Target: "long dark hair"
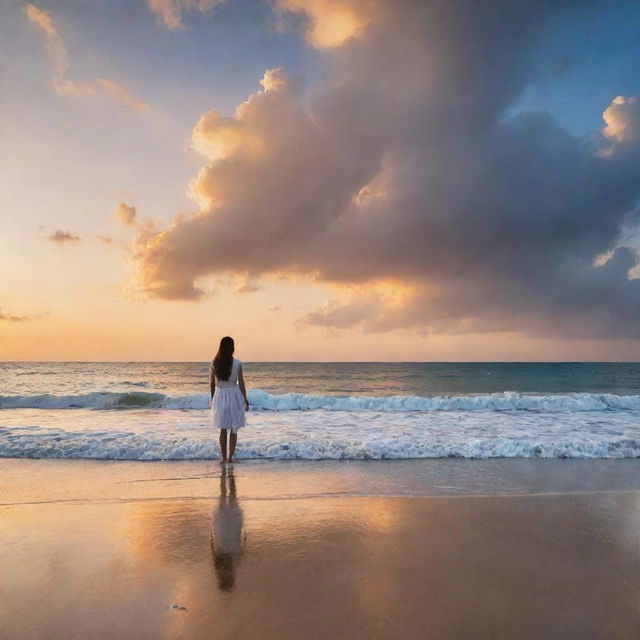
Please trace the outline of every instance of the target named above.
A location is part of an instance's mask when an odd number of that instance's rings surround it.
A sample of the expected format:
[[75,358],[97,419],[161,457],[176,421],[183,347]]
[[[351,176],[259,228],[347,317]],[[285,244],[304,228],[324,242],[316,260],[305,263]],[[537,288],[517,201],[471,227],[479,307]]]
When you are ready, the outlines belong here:
[[213,360],[213,365],[216,377],[220,380],[228,380],[231,373],[234,349],[234,342],[232,338],[228,336],[226,336],[221,339],[218,351]]

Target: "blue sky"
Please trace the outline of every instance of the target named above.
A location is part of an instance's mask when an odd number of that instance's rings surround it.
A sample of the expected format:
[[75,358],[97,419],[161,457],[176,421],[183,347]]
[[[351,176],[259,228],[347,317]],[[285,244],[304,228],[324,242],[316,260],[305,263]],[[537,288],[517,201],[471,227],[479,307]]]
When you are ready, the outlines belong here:
[[637,93],[640,87],[640,4],[617,0],[614,2],[595,2],[568,9],[551,18],[531,63],[536,73],[521,99],[514,109],[545,110],[552,114],[564,128],[578,136],[591,134],[602,126],[602,112],[613,96]]

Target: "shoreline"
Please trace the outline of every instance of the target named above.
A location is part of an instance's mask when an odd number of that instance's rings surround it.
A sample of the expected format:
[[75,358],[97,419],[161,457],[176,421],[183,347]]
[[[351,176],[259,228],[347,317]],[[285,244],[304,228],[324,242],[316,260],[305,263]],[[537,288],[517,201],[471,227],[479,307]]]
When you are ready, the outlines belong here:
[[[232,465],[222,465],[213,460],[172,460],[160,461],[35,458],[0,458],[0,493],[5,497],[0,506],[9,506],[21,497],[40,499],[115,499],[152,497],[207,498],[211,496],[211,479],[218,477],[223,469],[232,469],[235,474],[244,477],[245,499],[257,498],[278,499],[301,497],[425,497],[483,497],[587,494],[640,491],[639,463],[634,459],[575,459],[489,458],[485,459],[443,458],[372,460],[290,460],[244,459]],[[16,500],[5,499],[12,495]]]

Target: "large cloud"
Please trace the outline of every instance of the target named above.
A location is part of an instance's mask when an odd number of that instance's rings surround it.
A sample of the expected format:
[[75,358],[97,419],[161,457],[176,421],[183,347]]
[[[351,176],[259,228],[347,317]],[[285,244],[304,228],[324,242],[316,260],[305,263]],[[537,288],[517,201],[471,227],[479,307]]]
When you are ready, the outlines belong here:
[[[191,193],[202,209],[195,215],[179,214],[167,230],[146,226],[135,239],[134,254],[142,286],[151,296],[192,300],[203,294],[197,279],[214,273],[235,272],[252,279],[269,273],[296,272],[338,287],[338,297],[302,321],[340,327],[360,324],[372,332],[407,326],[446,332],[516,330],[550,334],[615,337],[640,335],[640,281],[627,278],[637,261],[635,253],[620,245],[620,229],[638,224],[636,203],[640,190],[640,119],[635,98],[618,97],[606,108],[604,132],[596,139],[579,139],[567,133],[544,113],[524,113],[512,119],[505,115],[526,86],[531,73],[529,61],[551,13],[572,10],[568,2],[417,2],[389,0],[367,3],[368,13],[363,17],[363,2],[343,0],[280,1],[281,10],[308,11],[308,42],[324,50],[329,81],[305,96],[280,68],[265,73],[262,89],[242,104],[230,118],[213,111],[203,115],[193,130],[193,146],[210,160],[191,184]],[[318,34],[338,15],[348,16],[339,37]],[[387,294],[400,282],[401,295]]]

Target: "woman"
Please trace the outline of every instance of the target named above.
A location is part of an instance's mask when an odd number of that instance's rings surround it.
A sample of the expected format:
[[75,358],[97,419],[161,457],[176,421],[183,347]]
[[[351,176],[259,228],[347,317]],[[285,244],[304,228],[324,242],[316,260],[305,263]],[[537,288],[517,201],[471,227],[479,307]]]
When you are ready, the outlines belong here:
[[[210,380],[211,398],[211,413],[214,426],[220,429],[220,435],[219,440],[222,457],[221,463],[229,463],[234,462],[233,457],[237,442],[237,430],[246,425],[244,411],[248,411],[249,407],[242,371],[242,363],[239,359],[233,358],[234,348],[234,340],[227,336],[221,339],[219,349],[212,362]],[[229,431],[229,450],[227,456],[227,435]]]

